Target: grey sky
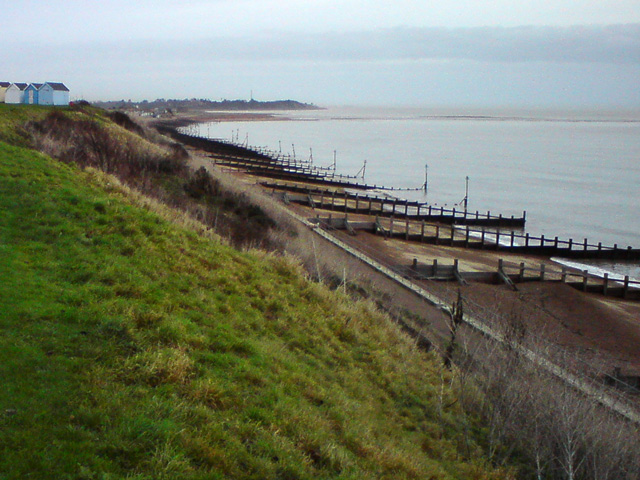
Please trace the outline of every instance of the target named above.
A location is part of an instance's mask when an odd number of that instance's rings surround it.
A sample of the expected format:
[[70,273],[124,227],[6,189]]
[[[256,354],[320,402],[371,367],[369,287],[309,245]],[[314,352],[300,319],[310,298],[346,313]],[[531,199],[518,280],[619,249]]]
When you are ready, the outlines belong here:
[[34,0],[0,1],[4,19],[1,30],[0,76],[12,81],[65,80],[75,96],[91,99],[148,98],[247,98],[251,89],[258,99],[294,98],[321,104],[351,103],[388,104],[590,106],[601,105],[640,107],[640,1],[600,1],[572,0],[558,1],[443,1],[319,0],[302,2],[289,0],[127,1]]

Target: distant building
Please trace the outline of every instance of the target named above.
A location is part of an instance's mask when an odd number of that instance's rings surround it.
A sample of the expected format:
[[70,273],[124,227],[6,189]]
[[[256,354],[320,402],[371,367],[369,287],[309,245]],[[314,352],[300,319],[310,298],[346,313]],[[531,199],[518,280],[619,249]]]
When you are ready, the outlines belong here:
[[11,84],[10,82],[0,82],[0,103],[4,103],[5,101],[5,93],[7,89]]
[[24,93],[28,86],[26,83],[13,83],[5,90],[5,103],[10,104],[18,104],[23,103],[24,99]]
[[35,105],[39,104],[39,91],[43,84],[41,83],[32,83],[27,86],[24,92],[23,103],[26,104]]
[[69,89],[62,83],[50,82],[46,82],[38,89],[38,104],[43,105],[53,105],[60,106],[69,104]]

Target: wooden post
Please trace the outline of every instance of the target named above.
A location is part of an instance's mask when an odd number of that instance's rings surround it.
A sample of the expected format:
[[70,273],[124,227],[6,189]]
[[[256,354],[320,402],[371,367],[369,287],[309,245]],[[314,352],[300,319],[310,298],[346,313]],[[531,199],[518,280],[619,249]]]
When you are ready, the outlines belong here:
[[573,247],[573,240],[571,237],[569,240],[569,244],[568,248],[570,252],[571,251]]
[[450,245],[453,246],[454,244],[454,228],[452,225],[450,235]]
[[428,208],[428,213],[429,217],[431,216],[432,212],[432,207],[430,204]]
[[566,267],[564,266],[562,266],[561,281],[563,283],[567,282],[566,281],[566,277],[567,275],[566,271]]
[[628,275],[624,277],[623,295],[623,299],[627,299],[628,295],[629,283],[629,277]]
[[440,226],[438,225],[436,225],[436,237],[435,244],[437,245],[439,244],[439,240]]
[[467,224],[466,228],[465,239],[465,247],[468,247],[469,243],[470,234],[469,231],[469,227]]
[[372,199],[373,198],[369,197],[369,207],[368,212],[370,216],[372,212]]
[[405,200],[405,216],[409,215],[408,214],[408,207],[409,201],[407,200]]
[[481,237],[481,249],[484,249],[485,245],[485,230],[483,227]]
[[358,213],[359,203],[359,196],[356,192],[355,197],[355,210],[356,214]]
[[608,273],[605,272],[604,274],[603,283],[603,295],[606,296],[607,296],[608,290]]
[[345,203],[344,207],[344,211],[347,212],[348,206],[348,194],[346,190],[345,189],[344,196],[344,201]]
[[588,247],[588,242],[586,237],[584,240],[584,251],[586,251]]
[[436,260],[434,257],[433,263],[433,267],[432,276],[435,277],[437,276],[438,264],[437,258]]
[[500,232],[501,231],[497,230],[496,235],[496,250],[499,250],[500,246],[500,241],[499,243],[500,237]]
[[585,293],[587,291],[588,277],[588,270],[583,270],[582,275],[583,273],[583,280],[582,289]]
[[523,282],[524,281],[525,271],[525,263],[523,262],[520,263],[519,278],[519,282]]
[[545,236],[543,235],[541,235],[540,240],[540,246],[543,247],[544,247],[545,240]]
[[545,279],[545,269],[546,267],[544,263],[541,263],[540,266],[540,281],[544,281]]
[[525,236],[525,247],[528,247],[529,245],[529,234],[528,232]]
[[424,237],[425,223],[423,219],[421,222],[421,235],[420,239],[421,243],[424,243]]
[[331,207],[331,211],[333,211],[335,206],[335,196],[336,192],[334,189],[332,192]]
[[515,235],[513,230],[512,229],[510,236],[510,246],[513,247],[514,247],[514,239]]
[[554,240],[554,247],[557,251],[558,247],[559,240],[557,235]]
[[412,265],[412,269],[416,274],[417,272],[417,262],[418,264],[417,258],[414,258],[413,261]]
[[393,230],[394,222],[394,218],[392,215],[390,218],[390,237],[393,237]]
[[406,223],[406,229],[405,240],[409,240],[409,221],[407,218]]

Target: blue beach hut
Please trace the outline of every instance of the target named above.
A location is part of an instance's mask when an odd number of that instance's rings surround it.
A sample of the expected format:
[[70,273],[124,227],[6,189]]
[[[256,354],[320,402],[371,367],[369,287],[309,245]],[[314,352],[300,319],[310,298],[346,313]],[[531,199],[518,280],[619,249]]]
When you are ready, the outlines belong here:
[[30,83],[24,92],[24,96],[23,103],[26,104],[31,104],[35,105],[39,104],[39,91],[43,84],[39,83]]
[[53,82],[47,82],[38,89],[38,103],[41,105],[69,105],[69,90],[63,83]]

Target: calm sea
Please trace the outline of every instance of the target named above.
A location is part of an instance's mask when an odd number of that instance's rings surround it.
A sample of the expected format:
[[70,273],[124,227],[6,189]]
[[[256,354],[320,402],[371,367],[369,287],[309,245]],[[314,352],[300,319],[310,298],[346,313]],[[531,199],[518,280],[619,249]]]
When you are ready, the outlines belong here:
[[452,207],[460,204],[465,196],[466,177],[469,177],[468,210],[518,216],[527,211],[527,233],[580,241],[587,237],[590,243],[640,247],[640,111],[552,111],[361,108],[342,107],[316,111],[274,112],[274,121],[224,122],[199,125],[199,133],[204,136],[264,147],[303,159],[313,158],[314,166],[330,166],[337,158],[337,172],[350,175],[360,172],[366,159],[365,182],[372,184],[403,188],[420,187],[428,177],[428,192],[393,192],[398,197],[425,201],[434,205]]

